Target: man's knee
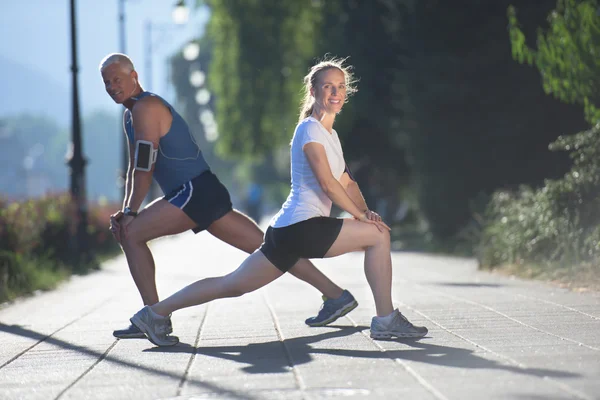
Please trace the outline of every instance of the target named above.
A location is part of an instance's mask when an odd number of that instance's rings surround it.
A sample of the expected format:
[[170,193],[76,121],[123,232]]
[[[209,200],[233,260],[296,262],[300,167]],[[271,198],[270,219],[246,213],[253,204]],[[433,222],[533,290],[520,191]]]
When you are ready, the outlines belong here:
[[131,223],[130,223],[126,230],[122,230],[121,236],[123,240],[121,240],[124,245],[131,244],[144,244],[153,238],[148,238],[146,233],[143,228],[142,224],[135,224],[135,220]]
[[233,211],[220,219],[211,225],[208,230],[212,234],[216,237],[248,253],[252,253],[259,248],[263,241],[264,233],[251,219],[237,211]]

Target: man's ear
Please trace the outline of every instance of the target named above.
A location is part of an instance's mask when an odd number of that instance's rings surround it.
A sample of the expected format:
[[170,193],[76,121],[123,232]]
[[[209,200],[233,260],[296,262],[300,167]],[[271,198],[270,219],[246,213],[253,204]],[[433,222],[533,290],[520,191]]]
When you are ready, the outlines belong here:
[[137,86],[138,80],[138,76],[137,71],[133,70],[135,71],[132,71],[131,75],[133,79],[135,85],[136,84]]

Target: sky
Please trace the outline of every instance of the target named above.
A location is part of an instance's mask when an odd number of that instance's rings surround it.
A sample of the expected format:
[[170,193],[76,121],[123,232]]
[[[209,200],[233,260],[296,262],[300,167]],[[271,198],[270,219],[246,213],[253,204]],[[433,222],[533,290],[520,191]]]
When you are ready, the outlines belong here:
[[[24,1],[0,0],[0,24],[4,32],[0,41],[0,77],[10,89],[10,103],[0,104],[0,117],[36,108],[30,97],[37,89],[53,92],[46,104],[55,103],[48,106],[59,122],[70,121],[71,99],[70,0],[30,0]],[[171,14],[175,0],[126,0],[126,52],[133,60],[145,89],[149,88],[149,78],[145,75],[146,56],[145,27],[148,20],[154,28],[152,38],[153,47],[152,64],[153,68],[152,90],[169,99],[173,98],[173,92],[167,81],[166,59],[192,38],[202,35],[208,16],[206,8],[191,9],[190,18],[187,24],[180,26],[174,25]],[[106,93],[98,69],[99,62],[108,53],[120,51],[118,10],[119,0],[76,0],[77,19],[80,109],[83,116],[99,109],[120,112],[121,108],[113,103]],[[35,76],[36,78],[22,78],[21,73],[15,73],[15,67],[19,71],[28,71],[26,77]],[[187,6],[193,6],[194,0],[187,0]],[[1,102],[9,101],[6,96]]]

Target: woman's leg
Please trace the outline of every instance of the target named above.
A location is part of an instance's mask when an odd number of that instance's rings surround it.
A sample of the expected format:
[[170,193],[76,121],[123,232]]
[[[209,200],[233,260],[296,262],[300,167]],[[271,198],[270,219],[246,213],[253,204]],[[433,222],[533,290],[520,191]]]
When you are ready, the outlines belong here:
[[373,294],[376,306],[377,316],[384,316],[389,315],[394,310],[391,298],[391,289],[392,275],[390,237],[388,230],[380,231],[375,225],[350,219],[344,219],[343,225],[337,238],[324,257],[333,257],[353,251],[365,250],[364,268],[366,277]]
[[[207,230],[215,237],[239,249],[248,253],[252,253],[259,248],[263,241],[264,234],[258,225],[248,217],[236,210],[232,210],[216,221],[211,224]],[[328,298],[335,299],[342,295],[343,290],[312,264],[309,260],[301,259],[289,271],[293,276],[306,282],[313,286]]]
[[180,309],[206,303],[219,298],[237,297],[255,290],[264,286],[283,275],[283,272],[276,268],[264,255],[261,251],[255,251],[234,271],[227,275],[219,277],[202,279],[191,284],[165,299],[155,304],[151,308],[155,313],[163,316],[167,316],[173,312]]

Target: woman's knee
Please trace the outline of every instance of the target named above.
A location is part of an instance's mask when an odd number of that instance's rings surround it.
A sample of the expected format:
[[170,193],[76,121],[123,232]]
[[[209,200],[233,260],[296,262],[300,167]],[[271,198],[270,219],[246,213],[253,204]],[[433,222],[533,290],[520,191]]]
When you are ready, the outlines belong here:
[[390,232],[386,229],[385,229],[381,231],[379,229],[375,229],[373,233],[372,232],[373,238],[374,246],[390,246],[391,239]]

